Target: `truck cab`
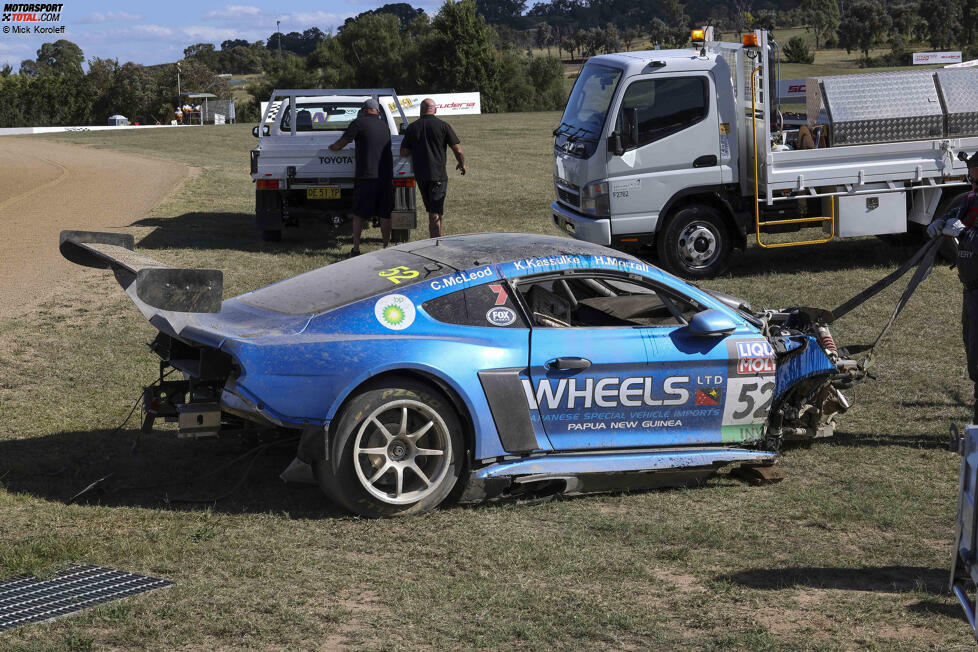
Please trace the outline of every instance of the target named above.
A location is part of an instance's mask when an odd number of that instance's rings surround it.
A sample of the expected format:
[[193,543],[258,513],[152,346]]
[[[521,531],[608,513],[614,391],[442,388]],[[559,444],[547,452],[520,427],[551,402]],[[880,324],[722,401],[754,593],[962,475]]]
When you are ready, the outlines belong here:
[[386,123],[391,134],[391,146],[394,165],[394,209],[392,213],[393,240],[405,242],[416,225],[415,181],[410,159],[398,156],[408,122],[394,89],[275,90],[262,113],[261,124],[253,129],[259,145],[251,151],[251,176],[256,185],[256,225],[264,240],[279,240],[284,226],[297,226],[300,217],[325,218],[330,225],[337,226],[344,223],[352,213],[355,176],[355,151],[352,142],[337,153],[329,149],[358,115],[364,101],[372,97],[382,105],[378,118]]

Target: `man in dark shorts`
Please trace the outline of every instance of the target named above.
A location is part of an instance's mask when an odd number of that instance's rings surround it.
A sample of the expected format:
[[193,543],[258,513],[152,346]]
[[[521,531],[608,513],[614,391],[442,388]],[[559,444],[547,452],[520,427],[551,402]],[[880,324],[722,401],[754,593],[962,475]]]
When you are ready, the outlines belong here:
[[349,256],[359,255],[363,220],[376,217],[380,219],[383,247],[388,247],[391,233],[391,214],[393,206],[393,158],[391,150],[391,137],[388,124],[380,115],[380,107],[377,99],[368,99],[364,103],[360,114],[348,127],[339,140],[328,147],[333,151],[343,150],[351,141],[355,143],[355,175],[353,229],[353,247]]
[[429,235],[434,238],[442,236],[442,219],[448,179],[446,171],[446,148],[451,147],[457,161],[456,168],[463,176],[466,172],[465,158],[459,139],[450,125],[435,117],[436,107],[434,100],[429,98],[423,100],[420,107],[420,119],[411,124],[406,131],[400,150],[401,157],[411,156],[417,185],[429,217]]

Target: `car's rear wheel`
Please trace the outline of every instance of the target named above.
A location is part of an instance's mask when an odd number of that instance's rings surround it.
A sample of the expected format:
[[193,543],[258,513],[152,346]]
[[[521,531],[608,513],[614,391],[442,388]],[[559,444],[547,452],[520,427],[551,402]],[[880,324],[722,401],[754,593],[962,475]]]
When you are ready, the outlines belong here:
[[460,422],[451,404],[437,391],[423,384],[405,380],[390,386],[367,390],[349,400],[340,415],[331,448],[330,460],[316,462],[315,469],[320,486],[334,502],[357,514],[368,517],[382,517],[423,513],[436,507],[450,495],[461,474],[464,446]]

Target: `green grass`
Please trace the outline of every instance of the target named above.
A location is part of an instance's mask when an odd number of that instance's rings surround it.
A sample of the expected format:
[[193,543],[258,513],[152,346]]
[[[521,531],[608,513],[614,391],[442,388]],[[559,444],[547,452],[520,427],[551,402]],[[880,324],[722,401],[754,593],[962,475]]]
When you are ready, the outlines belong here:
[[[814,649],[966,649],[972,640],[954,599],[946,592],[959,459],[944,449],[948,424],[967,420],[970,397],[958,325],[960,287],[953,272],[942,266],[922,285],[878,353],[876,375],[851,394],[854,404],[833,439],[785,449],[782,484],[752,488],[723,476],[701,488],[579,498],[534,505],[493,505],[439,510],[419,518],[369,523],[331,508],[315,487],[284,485],[276,476],[292,458],[287,450],[272,451],[256,463],[249,481],[232,499],[207,507],[172,500],[218,494],[241,476],[242,466],[193,487],[132,489],[200,475],[240,454],[245,445],[230,441],[177,441],[171,429],[142,437],[131,454],[137,423],[111,434],[158,366],[145,345],[154,333],[106,272],[72,268],[75,279],[33,315],[0,325],[0,577],[51,572],[70,563],[95,563],[166,577],[178,585],[60,620],[0,633],[0,649],[170,648],[493,647]],[[275,245],[259,243],[252,229],[253,191],[248,174],[249,125],[57,136],[67,142],[168,157],[204,169],[132,230],[142,250],[171,264],[224,269],[227,297],[335,260],[349,250],[349,240],[311,227]],[[551,136],[558,113],[454,117],[471,165],[469,175],[450,179],[446,230],[550,232]],[[764,251],[753,245],[713,287],[742,295],[756,306],[836,305],[898,265],[911,251],[868,238],[810,248]],[[894,289],[849,315],[833,330],[839,343],[866,343],[885,320],[898,292]],[[66,500],[88,483],[113,471],[115,488],[74,505]]]

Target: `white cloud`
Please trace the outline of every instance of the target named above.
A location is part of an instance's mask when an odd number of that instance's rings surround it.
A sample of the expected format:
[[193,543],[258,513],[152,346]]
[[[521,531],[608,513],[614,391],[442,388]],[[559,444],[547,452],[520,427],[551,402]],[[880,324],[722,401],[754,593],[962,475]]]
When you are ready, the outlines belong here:
[[261,16],[263,12],[260,8],[246,5],[228,5],[218,10],[210,10],[206,12],[202,16],[204,20],[213,21],[231,21],[243,18],[249,18],[253,19]]
[[123,22],[133,22],[143,19],[142,15],[124,11],[110,11],[108,12],[97,12],[86,15],[72,21],[77,24],[97,24]]

